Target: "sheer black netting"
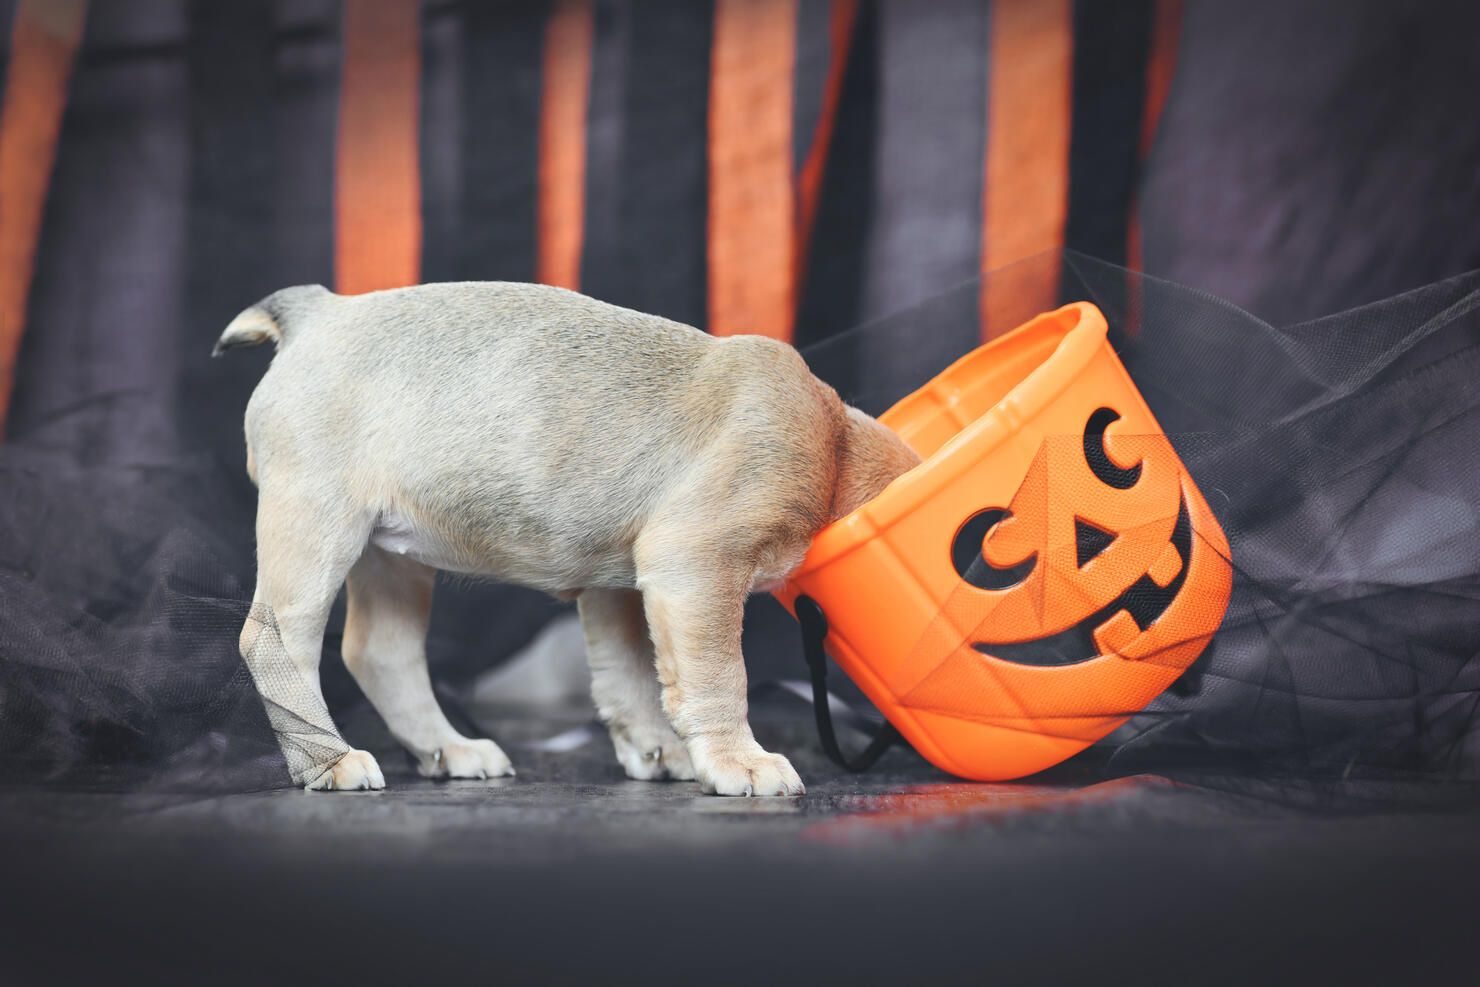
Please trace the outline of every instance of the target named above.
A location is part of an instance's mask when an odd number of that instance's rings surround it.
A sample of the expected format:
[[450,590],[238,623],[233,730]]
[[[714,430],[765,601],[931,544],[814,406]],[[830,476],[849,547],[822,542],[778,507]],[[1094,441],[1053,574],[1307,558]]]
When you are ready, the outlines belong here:
[[1309,323],[1278,329],[1218,298],[1069,252],[1037,256],[901,314],[824,344],[807,353],[814,368],[867,410],[877,413],[979,341],[976,311],[985,310],[985,337],[1003,333],[1031,315],[1020,292],[1004,298],[991,285],[1035,284],[1058,275],[1062,300],[1088,299],[1104,310],[1117,351],[1223,526],[1231,545],[1235,587],[1226,618],[1181,690],[1167,692],[1095,751],[1117,772],[1219,767],[1316,774],[1374,772],[1473,778],[1480,769],[1475,733],[1480,645],[1474,631],[1480,609],[1480,271]]
[[[1475,713],[1480,697],[1480,337],[1480,271],[1313,322],[1278,329],[1215,297],[1069,252],[1052,252],[976,280],[900,314],[815,344],[804,351],[813,370],[866,410],[876,414],[984,339],[1005,332],[1046,305],[1024,286],[1058,282],[1058,299],[1093,301],[1109,319],[1112,342],[1228,535],[1234,570],[1233,596],[1222,628],[1175,692],[1166,693],[1085,756],[1098,772],[1242,770],[1284,774],[1475,779],[1480,773]],[[105,465],[45,426],[10,438],[0,455],[0,779],[209,791],[288,785],[291,775],[238,649],[251,598],[251,494],[240,478],[239,450],[204,449],[162,465]],[[108,417],[128,413],[121,399],[69,411],[66,432],[105,434]],[[801,672],[800,648],[794,637],[776,643]],[[232,373],[260,374],[249,362]]]

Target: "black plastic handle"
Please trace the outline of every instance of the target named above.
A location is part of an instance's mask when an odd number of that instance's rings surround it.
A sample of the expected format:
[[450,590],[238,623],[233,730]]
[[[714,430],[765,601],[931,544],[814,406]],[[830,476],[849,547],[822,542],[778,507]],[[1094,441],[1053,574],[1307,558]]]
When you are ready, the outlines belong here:
[[866,771],[896,742],[902,739],[893,725],[886,722],[864,750],[852,759],[845,757],[838,743],[832,720],[826,681],[828,672],[824,643],[829,627],[825,614],[817,602],[804,594],[795,599],[794,608],[801,631],[804,656],[809,667],[813,693],[813,703],[819,737],[825,753],[834,763],[848,771],[858,773]]

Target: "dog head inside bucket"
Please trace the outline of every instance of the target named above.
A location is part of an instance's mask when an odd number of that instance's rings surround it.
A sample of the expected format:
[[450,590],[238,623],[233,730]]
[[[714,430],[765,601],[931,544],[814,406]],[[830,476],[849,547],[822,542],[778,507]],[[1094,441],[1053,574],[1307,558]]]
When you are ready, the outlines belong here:
[[913,746],[936,766],[963,777],[989,781],[1020,777],[1053,765],[1100,739],[1170,686],[1200,654],[1223,619],[1231,587],[1230,548],[1220,526],[1107,341],[1106,320],[1093,305],[1078,302],[1034,319],[962,358],[880,417],[925,459],[864,506],[820,531],[802,565],[775,595],[794,613],[821,608],[828,651]]

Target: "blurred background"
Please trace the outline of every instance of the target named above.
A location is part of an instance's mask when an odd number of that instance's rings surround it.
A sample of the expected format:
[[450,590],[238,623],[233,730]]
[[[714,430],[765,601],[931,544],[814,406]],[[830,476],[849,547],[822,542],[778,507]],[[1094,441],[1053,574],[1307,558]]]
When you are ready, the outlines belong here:
[[[280,286],[317,281],[344,293],[454,279],[543,280],[720,333],[762,332],[806,347],[1047,249],[1065,247],[1213,293],[1279,325],[1329,314],[1480,266],[1480,128],[1473,126],[1480,7],[1467,2],[1086,0],[578,0],[475,2],[396,0],[0,0],[5,86],[0,125],[0,410],[6,435],[86,470],[194,465],[220,487],[212,521],[223,537],[223,564],[248,592],[253,494],[244,472],[241,414],[269,353],[209,361],[210,344],[233,314]],[[464,678],[522,646],[561,609],[532,593],[452,586],[439,596],[431,658],[448,676]],[[1040,265],[1012,285],[1018,308],[1036,312],[1061,300],[1054,266]],[[911,344],[908,332],[857,347],[857,362],[886,364]],[[983,288],[978,316],[987,335],[991,301]]]

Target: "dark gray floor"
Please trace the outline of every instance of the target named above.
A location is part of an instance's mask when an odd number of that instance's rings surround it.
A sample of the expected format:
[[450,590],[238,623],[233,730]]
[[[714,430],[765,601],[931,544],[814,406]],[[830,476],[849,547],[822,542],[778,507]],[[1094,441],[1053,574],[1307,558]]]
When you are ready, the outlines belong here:
[[901,750],[860,778],[827,767],[804,715],[783,711],[757,715],[760,739],[792,756],[810,787],[804,798],[741,800],[704,797],[693,784],[625,781],[600,735],[561,754],[524,746],[580,727],[582,715],[499,718],[496,730],[521,772],[514,781],[437,783],[416,779],[388,757],[392,786],[382,793],[263,792],[213,797],[0,788],[0,965],[2,983],[528,983],[960,982],[1045,983],[1374,983],[1475,982],[1476,877],[1480,877],[1480,808],[1466,786],[1100,776],[1072,764],[1053,781],[1010,785],[960,784]]

